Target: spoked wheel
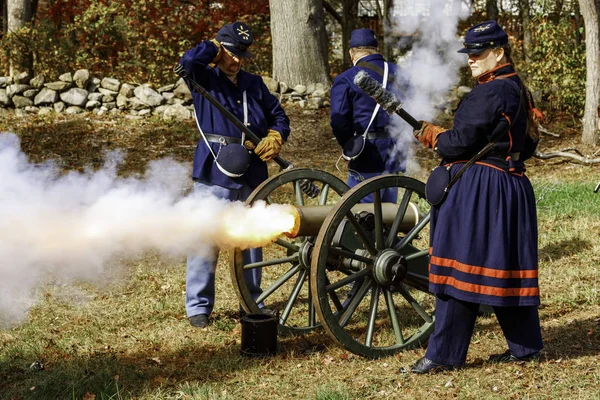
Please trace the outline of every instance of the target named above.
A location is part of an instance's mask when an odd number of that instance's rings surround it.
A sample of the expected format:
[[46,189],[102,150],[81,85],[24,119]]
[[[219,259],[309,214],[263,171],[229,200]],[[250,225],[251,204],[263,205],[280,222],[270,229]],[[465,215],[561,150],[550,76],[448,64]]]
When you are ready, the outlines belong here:
[[[428,291],[429,205],[425,199],[425,184],[417,180],[397,175],[384,175],[367,180],[348,191],[330,212],[317,237],[312,259],[311,282],[316,311],[320,321],[334,340],[353,353],[371,358],[389,355],[425,343],[433,331],[435,298]],[[398,187],[398,204],[382,203],[379,190]],[[371,193],[375,199],[370,212],[357,212],[357,203]]]
[[[233,282],[241,304],[246,312],[261,313],[261,303],[279,315],[279,333],[286,334],[307,332],[317,326],[314,304],[310,295],[310,261],[314,245],[315,236],[291,238],[281,236],[263,249],[263,262],[244,264],[241,250],[237,248],[232,252],[230,270]],[[257,187],[245,203],[251,205],[258,201],[263,200],[270,204],[290,204],[298,206],[322,205],[334,205],[349,188],[343,181],[326,172],[312,169],[292,169],[273,176]],[[244,271],[262,267],[262,294],[254,300],[244,277]],[[312,181],[312,198],[301,189]]]

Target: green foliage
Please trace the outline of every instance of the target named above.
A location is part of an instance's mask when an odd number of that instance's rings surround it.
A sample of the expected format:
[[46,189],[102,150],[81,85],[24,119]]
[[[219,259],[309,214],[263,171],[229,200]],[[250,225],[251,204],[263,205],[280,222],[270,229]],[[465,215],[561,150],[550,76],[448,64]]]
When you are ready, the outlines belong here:
[[105,0],[49,0],[39,9],[34,26],[4,37],[0,42],[0,74],[8,74],[9,55],[21,54],[28,48],[34,53],[35,73],[43,73],[51,77],[83,67],[100,76],[112,76],[135,82],[173,82],[172,68],[184,52],[202,40],[213,37],[223,24],[239,20],[250,24],[255,36],[254,52],[257,56],[248,63],[246,70],[258,73],[271,72],[271,53],[268,0],[241,0],[225,7],[218,7],[211,1],[183,2],[176,0],[135,0],[126,2]]
[[585,55],[585,43],[577,43],[576,32],[571,21],[567,18],[561,18],[556,24],[543,17],[537,17],[532,21],[533,33],[533,45],[531,51],[531,63],[520,69],[525,71],[529,79],[530,89],[541,94],[542,99],[544,103],[543,107],[546,112],[551,111],[568,112],[579,116],[583,114],[585,99],[585,78],[586,74]]
[[316,390],[314,397],[315,400],[347,400],[352,397],[346,392],[337,390],[327,386],[321,386]]

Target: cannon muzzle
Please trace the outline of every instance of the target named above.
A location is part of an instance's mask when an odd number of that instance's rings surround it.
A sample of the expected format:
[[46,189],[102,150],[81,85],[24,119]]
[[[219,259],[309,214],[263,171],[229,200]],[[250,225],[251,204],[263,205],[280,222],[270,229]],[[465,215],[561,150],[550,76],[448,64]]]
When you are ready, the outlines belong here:
[[[294,206],[293,211],[295,221],[293,229],[289,232],[284,233],[286,236],[292,238],[303,236],[316,236],[321,228],[326,218],[335,205],[317,205],[315,206]],[[407,232],[419,222],[419,213],[416,204],[410,202],[400,227],[400,232]],[[368,224],[370,219],[374,217],[374,204],[370,203],[358,204],[352,208],[353,215],[358,215],[360,220]],[[394,203],[381,203],[382,209],[382,219],[385,227],[391,226],[398,212],[398,205]]]

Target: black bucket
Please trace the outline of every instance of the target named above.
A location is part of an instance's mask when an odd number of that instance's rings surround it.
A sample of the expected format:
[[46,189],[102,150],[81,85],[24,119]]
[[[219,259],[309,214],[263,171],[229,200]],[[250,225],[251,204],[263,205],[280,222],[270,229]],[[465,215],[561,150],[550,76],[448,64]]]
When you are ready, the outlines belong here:
[[241,349],[241,354],[250,357],[268,357],[276,354],[277,350],[277,331],[278,321],[276,316],[266,314],[256,313],[244,315],[241,319],[242,330]]

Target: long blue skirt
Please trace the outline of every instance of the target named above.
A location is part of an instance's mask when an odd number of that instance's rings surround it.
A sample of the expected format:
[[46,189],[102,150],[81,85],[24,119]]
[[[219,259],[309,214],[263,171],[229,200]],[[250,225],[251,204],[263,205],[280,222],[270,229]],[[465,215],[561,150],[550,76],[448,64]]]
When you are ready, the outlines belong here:
[[[482,164],[471,165],[450,190],[446,199],[439,207],[432,207],[431,216],[429,281],[431,293],[448,295],[461,300],[494,306],[535,306],[540,304],[538,280],[538,236],[535,197],[531,183],[525,175],[510,174],[498,168]],[[456,173],[462,164],[452,166],[452,174]]]

